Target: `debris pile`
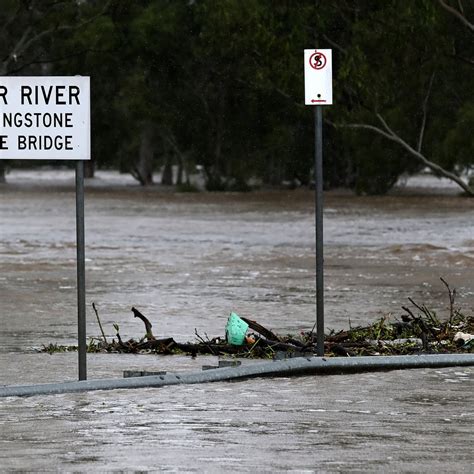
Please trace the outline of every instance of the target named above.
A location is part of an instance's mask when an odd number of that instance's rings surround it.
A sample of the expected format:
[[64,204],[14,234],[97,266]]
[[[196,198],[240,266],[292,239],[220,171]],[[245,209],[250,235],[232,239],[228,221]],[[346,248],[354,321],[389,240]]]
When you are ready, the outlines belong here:
[[[442,321],[434,311],[409,299],[412,307],[402,307],[404,313],[399,320],[391,321],[386,316],[366,327],[354,327],[338,332],[332,331],[325,336],[325,355],[331,356],[402,355],[426,353],[453,353],[474,352],[474,315],[467,316],[455,307],[456,290],[452,290],[442,278],[441,280],[447,289],[449,297],[449,317]],[[120,335],[118,324],[114,324],[116,335],[110,342],[104,333],[95,304],[93,305],[101,332],[101,338],[91,338],[88,347],[88,352],[120,353],[147,353],[164,355],[179,354],[188,354],[194,357],[198,355],[228,355],[244,358],[270,358],[277,359],[302,356],[312,356],[316,351],[316,334],[313,330],[295,335],[278,335],[255,321],[231,312],[225,330],[225,337],[203,338],[195,329],[196,341],[183,343],[175,341],[172,337],[158,338],[153,334],[151,322],[136,308],[131,309],[135,317],[141,319],[145,327],[145,334],[142,338],[124,341]],[[41,351],[50,353],[77,350],[76,346],[61,346],[51,344],[43,347]]]

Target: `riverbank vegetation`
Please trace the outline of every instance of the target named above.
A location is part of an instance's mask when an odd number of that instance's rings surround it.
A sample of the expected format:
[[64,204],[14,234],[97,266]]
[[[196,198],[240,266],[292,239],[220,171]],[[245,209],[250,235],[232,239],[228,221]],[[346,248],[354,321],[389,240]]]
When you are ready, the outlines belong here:
[[474,3],[462,0],[420,0],[415,2],[334,0],[330,2],[250,0],[209,1],[127,0],[45,2],[10,0],[2,2],[0,17],[0,75],[90,75],[92,87],[93,159],[88,174],[96,167],[113,167],[132,174],[142,185],[151,185],[158,170],[164,185],[190,186],[188,177],[197,166],[202,168],[208,190],[248,190],[252,179],[264,185],[311,185],[313,161],[313,108],[303,106],[303,48],[333,48],[334,106],[324,108],[325,185],[349,187],[360,193],[378,194],[387,192],[402,174],[428,169],[436,175],[454,180],[466,194],[472,194],[472,187],[463,176],[473,167],[474,89]]

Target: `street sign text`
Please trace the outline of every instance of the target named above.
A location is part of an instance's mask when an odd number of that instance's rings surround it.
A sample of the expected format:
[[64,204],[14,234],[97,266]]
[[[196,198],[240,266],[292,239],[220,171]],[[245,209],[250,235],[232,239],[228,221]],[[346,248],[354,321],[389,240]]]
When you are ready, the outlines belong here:
[[0,77],[0,159],[18,159],[35,160],[39,159],[62,160],[90,160],[90,77],[72,76],[73,77]]

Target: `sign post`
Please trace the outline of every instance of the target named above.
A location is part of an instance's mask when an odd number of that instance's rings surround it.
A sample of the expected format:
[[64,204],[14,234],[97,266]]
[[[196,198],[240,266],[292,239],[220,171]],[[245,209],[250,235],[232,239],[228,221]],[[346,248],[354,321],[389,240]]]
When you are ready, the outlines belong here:
[[90,160],[90,77],[72,76],[74,77],[0,77],[0,160],[8,159],[27,160],[76,160],[76,228],[77,250],[77,296],[78,318],[78,352],[79,380],[87,380],[86,350],[85,271],[84,204],[84,160]]
[[76,224],[77,270],[77,299],[78,321],[78,376],[79,380],[87,380],[87,364],[86,357],[87,351],[86,328],[85,280],[85,235],[84,212],[84,162],[79,160],[76,163],[76,173],[75,177],[76,187]]
[[322,105],[332,105],[332,50],[328,49],[321,50],[307,49],[304,52],[305,92],[305,105],[314,105],[315,141],[315,164],[314,168],[315,190],[315,216],[316,250],[316,324],[317,346],[317,355],[324,356],[324,272],[323,243],[323,167],[322,144]]

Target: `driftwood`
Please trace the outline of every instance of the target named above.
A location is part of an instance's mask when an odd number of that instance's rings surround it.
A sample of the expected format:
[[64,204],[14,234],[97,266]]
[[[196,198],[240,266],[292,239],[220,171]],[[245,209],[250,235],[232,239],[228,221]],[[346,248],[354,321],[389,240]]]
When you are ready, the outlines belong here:
[[[130,352],[137,352],[150,350],[160,354],[170,354],[178,351],[188,353],[192,355],[203,354],[219,355],[226,354],[238,354],[245,355],[249,353],[258,354],[262,355],[263,352],[273,352],[278,351],[293,352],[300,351],[306,348],[306,345],[298,341],[294,340],[282,342],[278,336],[271,331],[255,321],[246,318],[242,318],[249,326],[249,328],[257,332],[262,337],[257,337],[255,341],[250,344],[244,344],[240,346],[232,345],[220,340],[217,343],[216,339],[206,341],[199,335],[195,328],[195,334],[200,343],[181,343],[177,342],[172,338],[156,339],[152,332],[152,325],[148,318],[133,306],[131,310],[136,317],[142,320],[145,326],[146,336],[147,341],[136,343],[132,340],[128,342],[128,348]],[[311,348],[308,347],[306,351],[311,352]],[[122,351],[125,345],[120,344]]]
[[255,321],[242,317],[240,318],[247,323],[251,329],[262,335],[265,338],[271,341],[279,341],[280,339],[278,336],[271,331],[261,325]]
[[152,332],[152,325],[150,321],[139,311],[134,307],[132,307],[131,310],[134,314],[134,317],[136,317],[140,319],[144,322],[147,340],[150,341],[157,339],[154,336]]
[[[134,353],[150,351],[155,353],[164,355],[182,352],[193,356],[202,355],[223,355],[228,354],[245,356],[250,355],[262,357],[267,353],[271,354],[278,351],[291,352],[302,352],[302,348],[293,344],[280,342],[269,341],[263,338],[258,338],[253,344],[233,345],[229,344],[224,341],[218,342],[207,341],[195,343],[181,343],[176,341],[172,338],[166,338],[162,339],[156,339],[149,341],[137,342],[133,340],[127,341],[126,343],[120,342],[116,345],[112,344],[108,346],[109,351],[125,352]],[[312,352],[312,348],[307,348],[308,354]]]
[[97,309],[95,304],[93,301],[92,305],[94,312],[95,312],[99,327],[105,344],[108,344],[108,342],[104,331],[101,323]]
[[[388,321],[386,317],[380,319],[368,326],[360,326],[337,332],[332,331],[325,336],[325,354],[329,356],[391,355],[422,353],[474,352],[474,338],[461,340],[456,336],[460,331],[470,336],[474,333],[474,315],[464,315],[455,305],[456,291],[441,279],[448,292],[449,302],[449,319],[441,321],[436,313],[408,298],[413,308],[402,306],[405,313],[401,317],[401,321]],[[101,338],[92,338],[88,346],[88,352],[150,353],[163,355],[185,353],[195,357],[200,354],[215,355],[232,355],[237,357],[272,358],[307,356],[316,353],[316,335],[313,331],[303,332],[297,337],[279,336],[257,322],[246,318],[242,318],[252,331],[240,346],[228,344],[223,336],[210,339],[205,333],[205,339],[195,330],[197,342],[179,342],[171,337],[158,339],[153,335],[151,321],[135,307],[131,309],[134,316],[145,324],[145,336],[139,340],[131,339],[125,342],[120,335],[118,325],[114,324],[117,336],[111,341],[105,337],[96,306],[93,305],[101,332]],[[61,346],[51,344],[43,347],[43,351],[51,353],[55,352],[77,350],[76,346]]]

